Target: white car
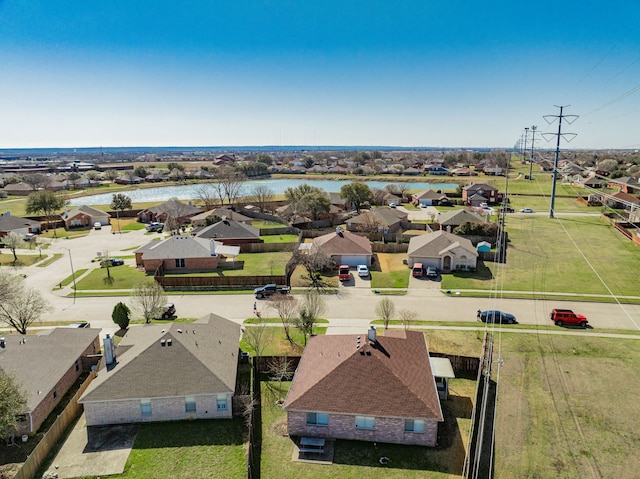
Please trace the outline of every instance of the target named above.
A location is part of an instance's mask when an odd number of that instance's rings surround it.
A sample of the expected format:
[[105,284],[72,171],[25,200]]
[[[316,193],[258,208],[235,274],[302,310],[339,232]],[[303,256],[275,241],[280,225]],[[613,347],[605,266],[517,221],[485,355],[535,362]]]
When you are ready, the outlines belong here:
[[531,208],[523,208],[519,210],[521,211],[519,212],[524,213],[534,213],[534,210]]
[[370,274],[367,266],[365,265],[358,265],[357,268],[357,272],[360,277],[369,277],[369,273]]
[[101,224],[100,222],[95,222],[94,225],[94,229],[97,230],[101,230],[102,225]]

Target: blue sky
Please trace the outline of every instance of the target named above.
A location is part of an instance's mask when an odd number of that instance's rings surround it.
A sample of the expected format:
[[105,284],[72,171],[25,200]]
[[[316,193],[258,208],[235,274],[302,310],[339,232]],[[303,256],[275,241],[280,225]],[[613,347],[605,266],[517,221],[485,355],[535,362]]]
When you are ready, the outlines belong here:
[[[185,0],[180,2],[129,0],[0,0],[0,147],[183,146],[258,145],[338,145],[512,147],[526,126],[537,125],[540,132],[555,131],[542,117],[559,112],[553,105],[571,105],[565,112],[581,116],[563,131],[579,133],[565,148],[640,148],[640,39],[640,3],[626,1],[587,1],[489,2],[410,0],[383,1]],[[554,141],[537,143],[541,147],[554,147]]]

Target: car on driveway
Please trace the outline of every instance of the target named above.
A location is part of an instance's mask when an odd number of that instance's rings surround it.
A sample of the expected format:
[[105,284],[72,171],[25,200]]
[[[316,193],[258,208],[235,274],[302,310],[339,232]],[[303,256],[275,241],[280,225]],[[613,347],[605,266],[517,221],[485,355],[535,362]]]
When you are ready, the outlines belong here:
[[428,267],[426,271],[426,276],[429,278],[433,279],[438,277],[438,273],[436,268],[434,267]]
[[368,267],[365,265],[359,265],[358,264],[357,269],[358,276],[365,278],[368,278],[370,273],[369,272]]
[[523,208],[519,210],[522,213],[534,213],[534,210],[531,208]]
[[515,316],[512,314],[502,312],[498,310],[492,310],[482,311],[478,310],[477,315],[478,322],[479,321],[490,323],[513,324],[517,322]]
[[102,225],[101,224],[100,222],[95,222],[94,225],[94,229],[97,230],[101,230]]
[[150,232],[162,232],[164,227],[164,223],[156,222],[152,222],[146,226],[146,230]]

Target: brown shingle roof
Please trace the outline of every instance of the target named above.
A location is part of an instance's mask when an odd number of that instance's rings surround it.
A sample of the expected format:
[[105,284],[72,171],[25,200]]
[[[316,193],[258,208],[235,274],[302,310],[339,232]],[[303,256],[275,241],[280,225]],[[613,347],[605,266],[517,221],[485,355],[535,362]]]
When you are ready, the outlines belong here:
[[375,343],[367,346],[367,334],[361,335],[361,348],[356,348],[358,335],[333,335],[312,337],[305,349],[284,405],[284,410],[297,411],[310,411],[393,417],[426,418],[444,420],[431,368],[425,337],[422,333],[413,331],[387,331],[385,336],[379,335]]
[[313,248],[316,248],[327,256],[340,255],[372,255],[372,250],[371,245],[368,239],[362,236],[346,231],[342,231],[338,234],[333,232],[313,239]]

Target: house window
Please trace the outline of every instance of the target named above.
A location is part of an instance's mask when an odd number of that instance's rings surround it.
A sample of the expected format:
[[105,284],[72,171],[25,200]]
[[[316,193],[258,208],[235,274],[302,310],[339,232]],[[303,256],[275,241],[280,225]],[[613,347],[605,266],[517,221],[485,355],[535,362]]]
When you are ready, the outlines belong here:
[[58,395],[57,390],[54,390],[53,393],[53,399],[57,399]]
[[405,422],[405,429],[404,427],[405,432],[420,433],[424,433],[424,420],[414,419],[406,419]]
[[77,360],[75,362],[75,371],[78,372],[79,370],[79,364]]
[[175,259],[175,267],[178,268],[185,268],[185,260],[183,259]]
[[461,269],[466,270],[468,267],[468,261],[466,256],[462,256],[459,260],[458,265],[458,269]]
[[196,404],[195,397],[191,396],[187,396],[186,398],[185,396],[185,412],[189,413],[190,412],[196,412]]
[[141,413],[142,416],[151,416],[152,414],[152,410],[151,401],[148,399],[141,399],[140,403]]
[[223,410],[227,410],[227,398],[226,394],[218,394],[216,403],[217,409],[217,410],[221,411]]
[[355,425],[356,429],[367,429],[371,430],[375,429],[375,419],[374,417],[364,416],[356,416],[355,421]]
[[328,426],[329,419],[328,414],[322,413],[317,413],[313,412],[311,413],[307,413],[306,421],[307,425],[324,426]]

